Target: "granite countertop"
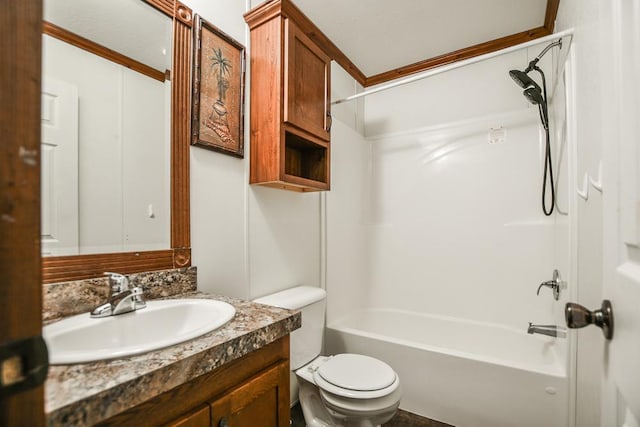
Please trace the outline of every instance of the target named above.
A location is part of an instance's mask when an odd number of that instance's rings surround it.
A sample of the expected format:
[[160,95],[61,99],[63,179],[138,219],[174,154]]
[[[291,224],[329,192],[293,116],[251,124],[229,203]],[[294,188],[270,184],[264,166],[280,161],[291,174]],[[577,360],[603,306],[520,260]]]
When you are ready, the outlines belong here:
[[71,426],[92,425],[128,409],[262,347],[288,334],[301,326],[301,317],[299,312],[254,303],[233,298],[194,292],[189,292],[171,298],[208,298],[228,302],[237,309],[233,319],[222,327],[195,339],[166,348],[135,356],[82,364],[51,366],[45,386],[45,410],[48,426]]

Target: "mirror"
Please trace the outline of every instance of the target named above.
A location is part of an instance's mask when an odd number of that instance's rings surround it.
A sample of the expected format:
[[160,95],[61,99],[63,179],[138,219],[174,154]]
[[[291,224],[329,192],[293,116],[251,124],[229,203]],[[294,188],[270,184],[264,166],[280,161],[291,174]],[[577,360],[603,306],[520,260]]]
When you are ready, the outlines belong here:
[[42,255],[70,255],[165,249],[170,248],[170,144],[171,86],[170,80],[172,19],[140,0],[45,0],[42,60]]
[[156,270],[190,265],[189,210],[189,115],[191,28],[191,10],[175,0],[45,0],[43,34],[42,218],[43,242],[43,282],[48,283],[102,276],[103,271],[127,273]]

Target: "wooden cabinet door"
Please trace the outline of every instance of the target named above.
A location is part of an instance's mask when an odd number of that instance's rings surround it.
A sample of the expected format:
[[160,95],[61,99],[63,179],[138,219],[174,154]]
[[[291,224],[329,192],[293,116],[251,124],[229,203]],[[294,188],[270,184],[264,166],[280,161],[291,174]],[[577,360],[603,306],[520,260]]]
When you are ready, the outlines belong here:
[[182,416],[175,420],[165,425],[165,427],[210,427],[211,419],[210,420],[211,414],[210,407],[208,404],[202,406],[191,412],[187,414]]
[[272,427],[285,427],[290,425],[289,394],[289,364],[285,361],[277,364],[253,377],[240,386],[233,389],[217,400],[211,403],[212,416],[211,425],[215,427],[240,427],[249,426]]
[[290,19],[285,19],[285,50],[284,121],[326,141],[330,141],[330,58],[312,42]]

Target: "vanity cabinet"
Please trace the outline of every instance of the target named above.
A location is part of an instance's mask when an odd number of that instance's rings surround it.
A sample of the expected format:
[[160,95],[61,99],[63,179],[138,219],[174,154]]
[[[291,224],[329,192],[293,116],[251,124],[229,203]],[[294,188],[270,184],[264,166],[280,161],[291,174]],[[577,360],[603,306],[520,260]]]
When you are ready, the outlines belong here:
[[[289,387],[288,379],[289,375],[288,367],[281,363],[258,374],[243,384],[230,391],[211,403],[212,426],[218,427],[235,426],[280,426],[289,425],[289,410],[285,421],[280,418],[278,408],[280,404],[278,399],[282,398],[281,387]],[[286,379],[285,384],[281,384],[283,379]]]
[[297,191],[321,191],[330,189],[330,133],[331,123],[330,100],[330,57],[306,35],[304,28],[316,28],[289,0],[274,0],[265,3],[244,15],[250,29],[251,51],[250,57],[251,71],[251,113],[250,124],[251,150],[250,183]]
[[191,412],[186,414],[171,422],[166,425],[166,427],[203,427],[211,425],[211,412],[210,405],[206,404]]
[[241,358],[223,365],[213,371],[154,398],[107,420],[101,425],[136,426],[144,425],[155,426],[188,427],[237,427],[250,426],[273,427],[286,427],[290,426],[289,389],[289,335]]

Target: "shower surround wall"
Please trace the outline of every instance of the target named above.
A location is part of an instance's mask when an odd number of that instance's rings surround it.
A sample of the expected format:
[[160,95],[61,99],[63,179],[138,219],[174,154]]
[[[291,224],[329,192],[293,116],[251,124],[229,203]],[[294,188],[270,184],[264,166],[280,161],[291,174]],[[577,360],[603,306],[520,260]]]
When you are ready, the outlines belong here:
[[[333,272],[351,266],[360,272],[348,282],[366,283],[362,297],[364,306],[395,308],[497,323],[524,330],[528,322],[553,324],[556,304],[547,288],[535,296],[538,284],[551,278],[553,267],[568,271],[567,259],[568,243],[562,248],[556,248],[559,223],[566,230],[565,220],[544,216],[540,207],[544,145],[537,109],[526,101],[520,88],[511,82],[507,74],[510,69],[523,68],[543,47],[535,47],[459,69],[424,80],[367,97],[365,108],[365,139],[353,132],[346,147],[337,145],[333,160],[334,188],[327,194],[328,248],[328,278],[329,298],[339,305],[346,287]],[[357,241],[361,250],[367,250],[366,262],[351,263],[333,252],[343,252]],[[490,143],[489,131],[503,127],[505,139]],[[566,198],[566,163],[560,170],[565,176],[558,187],[560,196]],[[330,311],[330,322],[348,313],[349,309]],[[540,62],[545,69],[552,69],[550,53]],[[554,153],[554,166],[557,170],[558,156]]]
[[[540,205],[544,148],[544,134],[539,123],[538,110],[524,99],[522,91],[508,76],[509,69],[522,69],[545,46],[537,46],[367,97],[365,103],[365,140],[354,134],[346,147],[334,145],[332,192],[327,195],[327,226],[328,352],[351,350],[340,345],[350,338],[333,333],[349,327],[352,311],[377,309],[394,310],[419,316],[435,316],[511,331],[530,341],[553,342],[552,338],[526,335],[527,322],[563,325],[562,310],[569,291],[564,291],[560,301],[555,301],[547,287],[536,296],[537,285],[551,278],[554,267],[569,277],[569,227],[566,215],[544,216]],[[553,346],[555,371],[561,380],[553,398],[535,381],[530,384],[541,400],[552,399],[558,427],[567,425],[567,340],[559,340]],[[556,142],[565,135],[564,115],[554,111],[561,107],[553,106],[553,134],[554,166],[557,170],[561,151],[559,192],[563,212],[567,212],[567,149]],[[550,53],[540,63],[546,72],[558,66]],[[504,138],[490,143],[489,130],[503,128]],[[428,402],[420,407],[403,408],[429,417]],[[507,344],[504,356],[507,365],[518,365],[514,355],[512,364]],[[555,79],[547,72],[550,94]],[[369,323],[360,326],[370,334]],[[562,86],[557,95],[560,100],[564,95]],[[406,404],[417,401],[407,396]]]
[[[372,187],[376,189],[371,198],[370,229],[371,306],[395,308],[500,324],[524,330],[528,321],[550,323],[549,315],[543,316],[552,298],[547,288],[535,296],[538,284],[551,278],[553,262],[554,220],[543,216],[540,210],[540,150],[538,126],[526,112],[444,125],[399,135],[377,138],[372,141]],[[488,129],[504,126],[507,133],[505,142],[488,143]]]

